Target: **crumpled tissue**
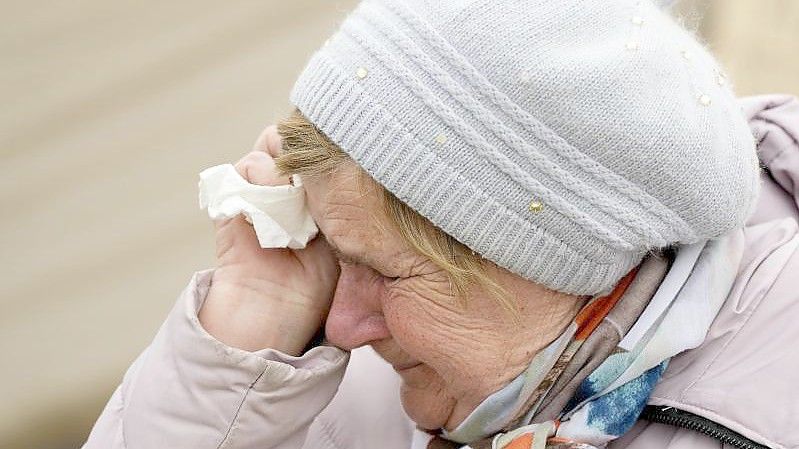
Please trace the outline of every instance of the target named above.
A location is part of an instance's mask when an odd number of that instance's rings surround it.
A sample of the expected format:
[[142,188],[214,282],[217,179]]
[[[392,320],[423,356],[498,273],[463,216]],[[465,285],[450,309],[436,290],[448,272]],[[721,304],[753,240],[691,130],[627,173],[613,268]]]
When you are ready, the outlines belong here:
[[261,248],[283,248],[302,249],[317,234],[318,229],[310,214],[305,201],[305,191],[299,176],[292,175],[293,185],[267,186],[249,184],[236,170],[232,164],[224,164],[204,169],[199,176],[199,201],[201,209],[206,209],[211,220],[232,218],[242,213],[248,222],[252,224],[256,233]]

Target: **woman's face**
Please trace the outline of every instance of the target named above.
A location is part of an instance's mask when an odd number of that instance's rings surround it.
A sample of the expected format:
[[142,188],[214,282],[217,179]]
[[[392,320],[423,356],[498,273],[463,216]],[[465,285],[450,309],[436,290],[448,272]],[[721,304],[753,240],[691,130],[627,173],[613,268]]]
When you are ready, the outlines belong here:
[[339,255],[341,271],[326,327],[327,338],[334,345],[349,350],[368,344],[398,372],[402,380],[401,398],[406,412],[420,427],[453,429],[486,397],[506,384],[526,368],[535,353],[559,335],[583,303],[581,298],[553,292],[493,265],[490,272],[497,282],[519,299],[520,321],[516,324],[497,301],[481,290],[474,289],[464,302],[455,299],[445,273],[425,257],[416,253],[388,223],[374,181],[357,182],[360,170],[354,163],[347,163],[330,175],[305,180],[310,210],[322,233]]

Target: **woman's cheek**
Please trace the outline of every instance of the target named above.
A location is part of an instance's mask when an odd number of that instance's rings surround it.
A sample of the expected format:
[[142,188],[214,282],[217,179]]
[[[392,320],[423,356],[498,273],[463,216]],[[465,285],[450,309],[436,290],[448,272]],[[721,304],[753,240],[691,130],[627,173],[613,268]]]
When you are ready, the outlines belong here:
[[442,321],[447,319],[443,314],[447,313],[446,309],[437,304],[435,299],[427,296],[425,292],[433,291],[422,278],[409,278],[400,280],[387,289],[383,298],[383,315],[387,326],[396,344],[411,356],[426,363],[438,361],[446,347],[445,337],[446,333],[442,326]]
[[382,313],[393,338],[399,342],[403,340],[412,324],[413,319],[410,315],[411,306],[413,299],[407,290],[400,285],[404,280],[401,279],[393,282],[385,288],[384,293],[381,298],[382,306]]
[[417,358],[423,355],[418,353],[422,350],[426,326],[423,300],[413,287],[413,278],[399,279],[386,289],[382,299],[383,316],[394,341],[406,352],[413,357]]

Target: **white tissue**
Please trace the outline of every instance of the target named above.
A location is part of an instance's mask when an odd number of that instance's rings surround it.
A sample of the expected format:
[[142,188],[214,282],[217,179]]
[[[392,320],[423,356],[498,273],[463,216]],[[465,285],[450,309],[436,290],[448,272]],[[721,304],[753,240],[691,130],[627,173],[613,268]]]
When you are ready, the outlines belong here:
[[199,189],[199,198],[200,208],[206,209],[212,220],[232,218],[241,213],[252,224],[257,235],[261,248],[283,248],[302,249],[317,233],[318,229],[309,212],[305,203],[305,190],[298,175],[292,177],[294,185],[268,186],[250,184],[240,175],[230,163],[204,169],[200,174]]

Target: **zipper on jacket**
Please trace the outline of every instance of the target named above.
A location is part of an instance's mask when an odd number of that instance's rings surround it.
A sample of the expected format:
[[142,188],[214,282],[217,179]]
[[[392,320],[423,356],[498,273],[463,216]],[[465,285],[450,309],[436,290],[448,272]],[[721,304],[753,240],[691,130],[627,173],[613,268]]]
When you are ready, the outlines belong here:
[[709,419],[672,407],[666,407],[647,405],[639,418],[652,422],[664,424],[696,431],[722,442],[741,449],[768,449],[768,447],[752,441],[738,433]]

